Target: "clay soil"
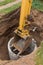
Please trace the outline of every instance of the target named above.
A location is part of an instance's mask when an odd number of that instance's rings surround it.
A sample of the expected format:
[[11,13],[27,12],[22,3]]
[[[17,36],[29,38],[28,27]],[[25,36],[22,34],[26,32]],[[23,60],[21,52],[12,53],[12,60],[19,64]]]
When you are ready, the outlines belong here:
[[[12,28],[7,30],[6,32],[7,33],[3,35],[2,38],[3,39],[4,39],[3,43],[0,47],[0,65],[35,65],[35,60],[34,62],[35,54],[37,52],[33,51],[35,52],[30,54],[23,56],[25,57],[20,58],[17,60],[9,60],[9,58],[7,46],[9,40],[13,35],[14,33],[13,32],[16,27],[14,25]],[[27,29],[29,29],[30,31],[31,37],[32,35],[33,39],[34,37],[37,43],[37,46],[39,46],[41,41],[43,40],[43,12],[39,12],[39,11],[33,9],[31,15],[32,15],[31,26],[30,23],[28,27],[27,25]],[[34,27],[37,27],[36,31],[34,33],[32,30]]]

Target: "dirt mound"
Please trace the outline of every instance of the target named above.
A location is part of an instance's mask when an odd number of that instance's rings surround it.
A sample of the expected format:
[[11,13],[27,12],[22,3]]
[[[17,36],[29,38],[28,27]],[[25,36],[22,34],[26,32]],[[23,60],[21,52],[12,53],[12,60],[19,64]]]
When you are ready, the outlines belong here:
[[[19,14],[20,10],[19,8],[14,11],[3,16],[2,17],[1,19],[0,17],[0,35],[3,35],[6,31],[7,30],[11,27],[18,24],[18,22],[17,22],[19,18]],[[15,23],[15,21],[16,21],[16,22]]]

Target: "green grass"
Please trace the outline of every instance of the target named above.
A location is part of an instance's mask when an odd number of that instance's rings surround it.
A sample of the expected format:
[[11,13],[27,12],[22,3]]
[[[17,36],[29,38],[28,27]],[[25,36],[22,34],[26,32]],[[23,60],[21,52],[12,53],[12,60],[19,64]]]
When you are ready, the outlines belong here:
[[0,6],[5,5],[11,2],[16,1],[14,0],[3,0],[5,1],[0,2]]
[[[33,3],[32,8],[36,9],[40,11],[43,11],[43,0],[42,2],[39,0],[33,0]],[[8,8],[1,10],[0,9],[0,13],[5,13],[6,14],[14,10],[19,7],[20,7],[21,3],[19,3],[17,4],[12,6]],[[14,0],[5,0],[10,2]],[[7,2],[6,1],[6,3],[7,3]]]
[[42,41],[41,46],[39,49],[36,54],[36,65],[43,65],[43,43]]
[[43,1],[41,0],[33,0],[33,6],[32,7],[40,11],[43,11]]
[[18,8],[19,8],[20,4],[21,5],[20,1],[19,3],[12,6],[8,8],[1,10],[0,9],[0,13],[5,13],[6,14]]

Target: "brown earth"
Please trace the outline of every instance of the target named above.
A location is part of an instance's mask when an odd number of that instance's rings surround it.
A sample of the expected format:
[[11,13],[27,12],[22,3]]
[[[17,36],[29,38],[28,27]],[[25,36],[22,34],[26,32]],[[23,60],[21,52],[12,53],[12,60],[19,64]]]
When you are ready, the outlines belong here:
[[[18,26],[16,25],[17,26],[13,25],[12,27],[11,25],[11,29],[10,27],[7,31],[5,31],[3,35],[0,36],[0,40],[2,43],[0,46],[0,65],[35,65],[34,59],[35,57],[35,52],[29,55],[27,55],[17,60],[12,60],[14,61],[10,60],[9,59],[7,47],[8,40],[15,34],[13,33],[14,29]],[[30,31],[31,37],[32,35],[33,39],[34,37],[37,42],[38,47],[40,43],[43,39],[43,12],[40,12],[36,10],[32,10],[32,13],[31,14],[33,19],[31,21],[31,25],[27,26],[27,30],[28,28]],[[37,27],[36,31],[34,33],[32,30],[34,27]],[[10,15],[6,15],[4,17],[6,18]],[[17,22],[18,20],[19,14],[16,20]],[[14,18],[11,19],[10,17],[11,21],[15,20],[14,19]],[[12,15],[12,13],[9,14]],[[13,11],[13,13],[14,13],[14,12]]]

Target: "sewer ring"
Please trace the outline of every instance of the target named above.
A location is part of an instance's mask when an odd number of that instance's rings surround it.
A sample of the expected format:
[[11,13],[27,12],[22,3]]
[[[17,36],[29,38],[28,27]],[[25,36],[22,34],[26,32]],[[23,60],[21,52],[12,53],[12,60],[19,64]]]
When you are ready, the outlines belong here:
[[[9,53],[9,56],[11,60],[16,60],[19,59],[21,57],[25,56],[25,55],[31,54],[32,52],[34,52],[36,49],[37,48],[36,42],[34,42],[34,39],[32,39],[32,43],[30,44],[30,47],[26,49],[22,54],[19,54],[20,52],[11,45],[14,43],[14,37],[13,37],[9,40],[9,42],[8,42],[8,53]],[[15,50],[13,51],[13,50]],[[19,55],[18,54],[19,54]]]

